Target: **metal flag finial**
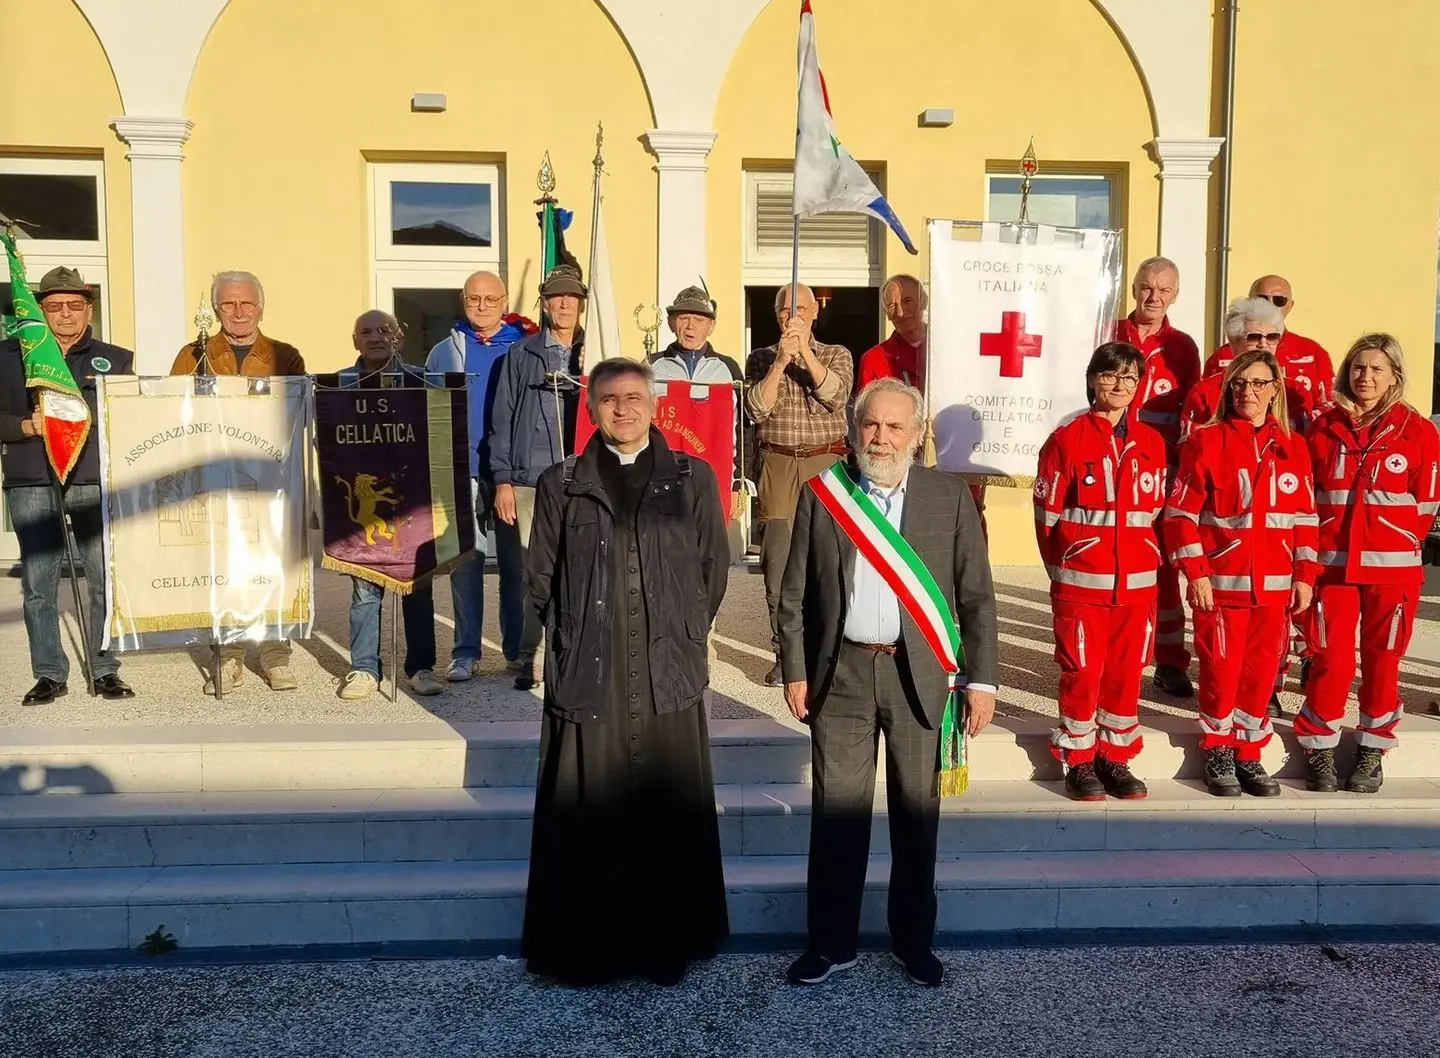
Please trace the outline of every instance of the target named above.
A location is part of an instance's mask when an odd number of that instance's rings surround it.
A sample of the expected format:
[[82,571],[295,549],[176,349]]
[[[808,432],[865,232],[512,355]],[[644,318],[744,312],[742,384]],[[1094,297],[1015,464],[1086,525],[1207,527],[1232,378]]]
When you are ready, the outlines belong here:
[[658,307],[653,304],[648,307],[650,315],[650,323],[643,322],[642,315],[648,309],[643,303],[637,305],[633,311],[632,316],[637,327],[644,335],[644,347],[647,360],[654,354],[656,343],[656,337],[660,324],[660,313]]
[[544,200],[548,200],[555,189],[556,183],[554,171],[549,154],[547,149],[544,155],[536,180],[537,187],[540,191]]
[[216,324],[216,319],[207,291],[202,291],[200,297],[198,306],[192,321],[197,331],[197,349],[202,349],[208,341],[212,331]]
[[604,162],[602,150],[604,135],[602,122],[597,122],[596,143],[596,152],[592,162],[597,174],[603,169]]
[[1028,199],[1031,191],[1032,179],[1039,171],[1039,167],[1032,136],[1019,164],[1019,171],[1022,177],[1020,203],[1018,221],[1023,224],[1029,223],[1028,206]]

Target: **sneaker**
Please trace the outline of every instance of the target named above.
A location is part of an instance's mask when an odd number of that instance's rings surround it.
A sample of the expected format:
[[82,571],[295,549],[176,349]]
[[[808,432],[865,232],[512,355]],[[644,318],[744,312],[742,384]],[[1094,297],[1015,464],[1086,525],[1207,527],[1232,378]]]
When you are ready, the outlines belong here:
[[1267,705],[1267,713],[1270,718],[1283,718],[1284,713],[1278,692],[1273,692]]
[[285,665],[279,665],[271,668],[265,672],[266,679],[272,691],[286,691],[298,689],[299,685],[298,681],[289,667]]
[[[244,679],[244,668],[242,660],[238,658],[230,658],[222,661],[220,668],[221,678],[221,689],[223,693],[229,693],[242,684]],[[207,669],[204,687],[204,694],[214,696],[216,692],[213,669]]]
[[1257,797],[1268,797],[1277,796],[1282,792],[1278,780],[1268,774],[1262,763],[1258,760],[1235,760],[1234,768],[1239,784],[1243,792]]
[[379,682],[375,676],[368,672],[361,670],[352,670],[346,674],[341,683],[338,693],[340,699],[350,701],[362,700],[375,692],[378,688]]
[[1208,751],[1206,763],[1205,778],[1208,790],[1213,795],[1223,797],[1238,797],[1242,794],[1241,786],[1236,774],[1236,765],[1233,748],[1227,747],[1217,747]]
[[1105,787],[1097,776],[1094,764],[1088,760],[1069,767],[1066,772],[1065,781],[1065,791],[1071,799],[1081,801],[1104,801],[1106,792]]
[[942,985],[944,977],[944,968],[942,962],[928,949],[904,956],[892,950],[891,957],[894,962],[904,968],[911,980],[917,984],[928,987],[938,987]]
[[408,678],[409,687],[414,694],[421,696],[431,696],[440,694],[445,690],[446,684],[430,669],[421,669]]
[[1306,751],[1306,760],[1307,774],[1306,787],[1309,791],[1332,793],[1338,791],[1338,779],[1335,762],[1335,754],[1333,749],[1313,749]]
[[1383,751],[1373,747],[1360,747],[1354,771],[1346,785],[1346,789],[1350,792],[1370,794],[1378,792],[1383,784]]
[[835,961],[812,950],[808,950],[793,963],[787,971],[787,980],[793,985],[810,985],[822,983],[836,973],[855,967],[857,960],[852,954],[847,960]]
[[1185,671],[1176,666],[1166,665],[1156,665],[1152,682],[1157,689],[1171,696],[1185,698],[1194,697],[1194,688]]
[[458,658],[452,661],[446,673],[445,677],[448,682],[464,682],[469,681],[478,669],[478,659]]
[[1147,797],[1148,789],[1145,783],[1133,774],[1125,762],[1113,762],[1101,757],[1096,757],[1094,771],[1105,792],[1120,799],[1141,799]]

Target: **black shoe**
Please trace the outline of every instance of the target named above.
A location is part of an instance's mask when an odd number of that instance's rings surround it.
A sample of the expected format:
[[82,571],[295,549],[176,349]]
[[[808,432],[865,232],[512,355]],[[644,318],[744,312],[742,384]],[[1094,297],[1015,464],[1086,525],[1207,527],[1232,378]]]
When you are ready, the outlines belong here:
[[136,692],[116,674],[109,674],[95,679],[95,692],[101,697],[107,700],[118,700],[134,698]]
[[1133,774],[1125,762],[1113,762],[1101,757],[1096,757],[1094,771],[1107,794],[1122,799],[1141,799],[1147,797],[1148,789],[1145,783]]
[[767,673],[764,678],[764,685],[770,687],[780,687],[783,683],[783,677],[780,663],[778,658],[772,667]]
[[1205,773],[1207,788],[1212,795],[1224,797],[1239,797],[1242,792],[1240,782],[1236,774],[1236,765],[1233,748],[1225,747],[1217,747],[1208,751]]
[[1175,666],[1167,665],[1156,665],[1152,682],[1157,689],[1171,696],[1185,698],[1194,697],[1194,688],[1185,671]]
[[1278,796],[1281,792],[1280,784],[1274,777],[1270,776],[1259,760],[1247,761],[1236,760],[1234,767],[1241,788],[1245,793],[1258,797],[1267,797]]
[[1297,679],[1298,689],[1303,693],[1307,685],[1310,673],[1312,661],[1310,657],[1306,656],[1301,658],[1298,666]]
[[1278,692],[1273,692],[1267,705],[1267,713],[1270,718],[1283,718],[1284,713]]
[[917,984],[928,987],[938,987],[942,985],[944,977],[944,967],[940,960],[930,951],[926,949],[902,956],[899,952],[892,952],[891,957],[894,962],[904,968],[911,980]]
[[646,974],[650,981],[660,987],[673,987],[682,983],[687,971],[687,967],[684,959],[653,966]]
[[821,984],[834,974],[855,967],[857,959],[853,954],[846,960],[835,961],[812,950],[808,950],[788,968],[787,977],[789,983],[797,985]]
[[1383,750],[1371,747],[1360,747],[1354,771],[1345,786],[1348,791],[1358,793],[1377,793],[1383,784]]
[[26,693],[22,700],[22,706],[30,706],[49,703],[68,694],[67,682],[53,680],[47,677],[41,677],[30,691]]
[[525,691],[531,690],[538,685],[540,681],[536,677],[532,667],[521,670],[516,676],[513,683],[514,688],[518,690]]
[[1071,799],[1082,801],[1101,801],[1105,799],[1106,789],[1098,776],[1094,764],[1088,761],[1068,767],[1065,778],[1065,791]]
[[1307,780],[1306,787],[1309,791],[1332,793],[1338,790],[1338,779],[1335,762],[1335,754],[1333,749],[1315,749],[1306,751]]

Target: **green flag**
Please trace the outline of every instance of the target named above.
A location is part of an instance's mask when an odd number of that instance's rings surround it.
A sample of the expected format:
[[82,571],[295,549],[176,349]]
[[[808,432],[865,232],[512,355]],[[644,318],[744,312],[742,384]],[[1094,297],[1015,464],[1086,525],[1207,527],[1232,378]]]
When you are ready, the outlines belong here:
[[36,402],[43,419],[43,438],[50,463],[61,483],[65,482],[77,462],[90,430],[90,412],[58,343],[48,327],[38,304],[26,281],[24,264],[16,246],[13,229],[0,234],[8,259],[13,302],[15,309],[13,332],[20,340],[27,389],[37,390]]

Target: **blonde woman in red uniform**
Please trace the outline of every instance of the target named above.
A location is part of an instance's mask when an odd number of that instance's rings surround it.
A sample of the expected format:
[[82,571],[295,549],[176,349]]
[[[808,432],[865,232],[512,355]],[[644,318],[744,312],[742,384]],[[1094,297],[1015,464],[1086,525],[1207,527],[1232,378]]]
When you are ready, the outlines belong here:
[[1165,501],[1166,448],[1162,436],[1136,419],[1131,409],[1144,368],[1144,355],[1130,344],[1115,342],[1097,348],[1086,373],[1092,408],[1054,431],[1041,450],[1033,498],[1038,542],[1050,578],[1056,661],[1060,664],[1059,702],[1062,721],[1052,736],[1052,751],[1066,766],[1066,792],[1076,800],[1103,800],[1107,794],[1128,800],[1147,796],[1147,786],[1130,771],[1129,763],[1142,748],[1137,711],[1142,670],[1149,662],[1155,640],[1157,576],[1161,555],[1153,524]]
[[1360,657],[1358,760],[1345,788],[1353,792],[1374,793],[1383,785],[1382,755],[1397,744],[1395,729],[1403,712],[1398,693],[1399,665],[1410,641],[1423,578],[1422,547],[1440,504],[1436,478],[1440,470],[1440,438],[1434,425],[1404,400],[1405,364],[1400,344],[1388,334],[1365,334],[1350,347],[1337,374],[1337,406],[1318,417],[1309,434],[1320,519],[1318,591],[1308,625],[1308,638],[1313,654],[1305,705],[1295,720],[1295,731],[1307,754],[1307,787],[1326,793],[1338,789],[1334,752],[1355,667],[1357,628]]
[[1216,796],[1277,796],[1281,788],[1259,760],[1273,733],[1266,703],[1288,642],[1290,616],[1301,614],[1310,604],[1315,576],[1316,518],[1309,452],[1303,439],[1290,431],[1281,371],[1272,351],[1257,348],[1238,354],[1225,373],[1221,407],[1210,423],[1193,432],[1182,448],[1180,468],[1165,511],[1163,530],[1169,557],[1186,577],[1200,665],[1201,748],[1207,752],[1206,783]]

